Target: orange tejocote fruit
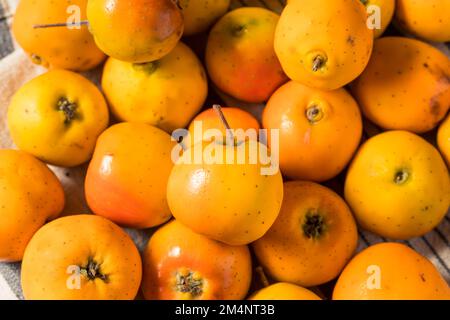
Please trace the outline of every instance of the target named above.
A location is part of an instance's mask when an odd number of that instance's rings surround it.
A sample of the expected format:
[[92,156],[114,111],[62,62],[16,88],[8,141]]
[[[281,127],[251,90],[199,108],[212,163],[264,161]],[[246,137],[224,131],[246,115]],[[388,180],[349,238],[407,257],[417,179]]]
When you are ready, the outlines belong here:
[[352,92],[355,98],[359,103],[365,116],[378,125],[387,130],[404,130],[421,133],[434,129],[447,113],[450,107],[450,60],[446,55],[430,45],[417,40],[401,37],[385,37],[375,41],[374,51],[371,59],[365,71],[352,85]]
[[66,69],[74,71],[83,71],[91,69],[101,63],[105,57],[104,53],[98,49],[92,36],[88,29],[84,27],[78,28],[80,29],[63,27],[39,29],[32,28],[34,25],[58,23],[59,22],[65,22],[71,14],[67,12],[81,13],[80,19],[86,20],[86,7],[89,0],[72,0],[64,1],[42,0],[37,1],[33,0],[21,0],[18,5],[14,18],[12,29],[15,38],[19,44],[28,54],[33,62],[48,68],[57,68]]
[[281,15],[275,34],[275,50],[285,72],[291,79],[312,87],[329,90],[337,89],[349,83],[361,74],[368,62],[371,54],[373,43],[373,31],[368,28],[366,23],[367,17],[366,9],[360,0],[298,0],[289,1]]
[[[368,20],[370,25],[374,27],[374,37],[379,38],[384,32],[388,26],[391,22],[394,15],[395,7],[395,0],[360,0],[367,8],[369,16]],[[378,22],[381,25],[377,25]]]
[[450,168],[450,115],[449,115],[446,120],[442,123],[439,129],[437,139],[439,149],[447,163],[447,164]]
[[268,130],[275,129],[279,130],[280,167],[283,174],[293,179],[310,180],[320,182],[331,179],[340,173],[350,161],[360,142],[362,134],[362,121],[359,109],[354,99],[344,88],[332,91],[326,91],[310,88],[299,83],[291,81],[277,90],[269,101],[263,113],[263,127]]
[[143,254],[143,267],[144,275],[142,285],[142,290],[145,298],[151,300],[236,300],[245,298],[249,289],[252,274],[250,253],[247,246],[230,246],[195,233],[178,221],[174,220],[157,230],[150,240]]
[[[189,126],[190,139],[186,142],[183,140],[186,146],[191,146],[203,140],[208,140],[204,135],[205,131],[212,129],[221,131],[223,137],[227,136],[226,130],[217,115],[214,109],[210,108],[201,113],[194,118]],[[241,130],[246,134],[250,128],[255,135],[249,134],[246,138],[257,140],[260,128],[260,126],[257,119],[250,114],[250,113],[239,108],[227,107],[221,109],[231,129],[236,130]],[[203,134],[199,136],[196,131],[196,128],[200,123]]]
[[234,10],[228,13],[220,19],[212,29],[209,35],[206,51],[206,65],[211,79],[218,88],[225,93],[239,100],[254,103],[260,103],[268,100],[271,94],[282,84],[288,80],[275,53],[273,45],[275,29],[279,18],[278,14],[263,8],[249,7]]
[[136,296],[140,285],[142,274],[141,258],[137,249],[130,237],[119,227],[105,218],[93,215],[76,215],[58,219],[42,227],[33,237],[26,249],[21,270],[21,281],[24,297],[30,300],[133,300]]
[[47,166],[27,153],[21,151],[1,149],[0,156],[0,262],[21,261],[26,246],[35,232],[49,220],[56,218],[64,208],[64,194],[62,186],[54,174],[49,170]]
[[439,272],[431,262],[407,246],[399,243],[382,243],[370,247],[361,252],[347,265],[338,280],[333,293],[333,300],[450,300],[450,288]]
[[344,200],[331,190],[318,184],[310,182],[294,181],[285,183],[284,188],[284,199],[280,214],[274,224],[262,238],[253,243],[254,251],[258,260],[268,274],[277,281],[288,282],[307,287],[323,284],[337,277],[355,251],[358,239],[356,224],[351,212]]
[[75,167],[88,161],[92,156],[98,136],[106,129],[109,123],[109,111],[105,100],[99,89],[91,81],[76,73],[65,70],[51,70],[46,73],[31,80],[21,87],[12,98],[8,111],[8,125],[12,139],[19,148],[32,154],[45,162],[62,167]]
[[111,111],[120,121],[141,122],[156,126],[170,133],[174,130],[186,127],[194,116],[198,113],[206,99],[208,88],[206,73],[201,63],[192,50],[180,41],[171,52],[161,59],[151,62],[136,64],[109,58],[105,65],[102,78],[102,88],[111,107]]
[[450,41],[450,21],[449,17],[450,7],[450,0],[420,0],[416,1],[406,0],[396,0],[396,15],[395,20],[398,26],[405,31],[421,38],[425,40],[437,42],[446,42]]
[[99,137],[93,158],[88,169],[85,182],[85,191],[87,203],[94,213],[107,218],[121,225],[137,228],[147,228],[159,225],[169,220],[171,215],[166,198],[166,186],[173,163],[171,159],[171,152],[175,145],[171,140],[171,136],[157,128],[146,124],[136,123],[122,123],[113,126],[108,129]]
[[87,15],[89,27],[99,48],[103,50],[106,54],[116,59],[136,63],[141,63],[157,60],[168,54],[177,44],[182,35],[184,26],[182,12],[174,0],[88,0]]
[[177,0],[182,10],[184,19],[184,35],[188,36],[206,31],[214,22],[226,13],[230,5],[231,0]]
[[283,186],[282,177],[276,162],[265,145],[254,140],[237,141],[230,138],[223,140],[222,132],[218,131],[218,137],[210,141],[203,141],[184,151],[176,163],[170,175],[167,190],[167,197],[170,209],[175,218],[196,232],[216,240],[232,245],[242,245],[251,243],[264,235],[273,223],[278,215],[283,197]]
[[367,141],[360,149],[356,155],[349,169],[345,185],[345,198],[352,209],[360,225],[370,231],[387,238],[403,240],[424,235],[438,225],[447,213],[450,205],[450,182],[449,173],[445,163],[438,151],[430,144],[422,138],[414,134],[404,131],[390,131],[376,136]]
[[321,298],[311,291],[305,288],[289,283],[276,283],[260,290],[251,296],[249,300],[321,300]]

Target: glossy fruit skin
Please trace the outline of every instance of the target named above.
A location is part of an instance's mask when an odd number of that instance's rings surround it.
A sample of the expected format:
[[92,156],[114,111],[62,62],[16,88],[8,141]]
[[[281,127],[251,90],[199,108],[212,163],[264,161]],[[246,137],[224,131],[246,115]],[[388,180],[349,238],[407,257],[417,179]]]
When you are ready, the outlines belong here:
[[[231,246],[209,239],[204,236],[195,233],[177,221],[173,220],[159,229],[151,238],[143,254],[144,265],[144,276],[142,284],[142,290],[145,298],[151,300],[235,300],[244,299],[249,289],[251,278],[251,257],[247,246]],[[177,276],[189,275],[191,273],[195,280],[203,282],[196,289],[183,292],[177,289],[178,280]]]
[[[298,0],[289,2],[282,13],[275,34],[275,50],[284,70],[290,79],[311,87],[329,90],[340,88],[349,83],[361,74],[368,62],[371,54],[373,43],[373,30],[368,29],[366,24],[367,16],[366,9],[359,0],[337,0],[333,1],[323,0],[312,1],[308,0]],[[315,59],[320,59],[320,63],[314,68]]]
[[136,63],[155,61],[166,55],[175,47],[182,35],[184,25],[181,11],[173,0],[88,0],[87,15],[90,25],[90,29],[99,48],[104,51],[107,55],[119,60]]
[[439,152],[429,143],[417,135],[404,131],[391,131],[373,137],[362,146],[355,157],[349,169],[345,185],[345,197],[360,225],[365,229],[390,239],[408,239],[424,235],[438,225],[447,212],[450,204],[450,180],[448,170]]
[[[450,288],[433,264],[427,259],[419,254],[409,247],[399,243],[380,243],[372,246],[359,253],[346,267],[339,278],[334,290],[333,295],[333,300],[446,300],[450,299]],[[380,289],[373,289],[367,284],[371,283],[370,278],[372,274],[370,267],[378,267],[380,272]]]
[[450,12],[450,1],[446,0],[420,0],[418,1],[396,0],[396,14],[395,21],[399,27],[409,33],[419,37],[425,40],[437,42],[446,42],[450,41],[450,19],[448,19],[448,12]]
[[273,47],[274,35],[279,16],[273,12],[263,8],[239,8],[228,13],[220,19],[212,29],[208,39],[206,51],[206,65],[211,79],[218,88],[225,93],[241,101],[256,103],[267,101],[271,94],[282,84],[288,80],[281,67]]
[[321,298],[311,291],[307,289],[293,284],[287,283],[276,283],[260,290],[250,297],[250,300],[321,300]]
[[[142,275],[142,266],[139,252],[130,237],[120,228],[108,220],[94,215],[75,215],[58,219],[42,227],[33,237],[26,249],[22,265],[21,280],[22,287],[25,298],[29,300],[133,300],[137,295]],[[77,266],[85,270],[80,270],[80,289],[72,289],[68,286],[71,275],[77,276],[75,272],[68,272],[70,266]],[[89,260],[97,266],[97,276],[90,278],[85,268],[89,265]],[[105,276],[106,280],[101,278]]]
[[112,112],[119,121],[141,122],[156,126],[171,134],[174,129],[185,128],[202,107],[207,95],[208,87],[205,71],[201,63],[189,47],[180,42],[170,53],[161,59],[153,62],[142,64],[135,64],[110,58],[105,65],[102,80],[102,86]]
[[61,22],[66,21],[70,15],[67,10],[72,6],[76,6],[81,9],[81,20],[86,20],[86,8],[88,0],[74,0],[62,1],[42,0],[38,1],[30,0],[21,0],[18,5],[14,18],[12,29],[15,38],[20,45],[29,56],[33,62],[48,68],[57,68],[66,69],[74,71],[85,71],[93,68],[102,62],[105,58],[104,52],[98,49],[92,36],[88,29],[84,26],[79,29],[70,29],[65,27],[57,28],[35,29],[33,25]]
[[[251,164],[248,156],[253,145],[257,144],[260,152],[264,154],[267,150],[265,146],[257,142],[249,140],[243,143],[239,143],[237,147],[217,143],[223,154],[222,164],[203,162],[195,162],[195,148],[199,147],[201,152],[206,153],[211,143],[200,143],[191,148],[191,152],[184,152],[175,165],[170,175],[167,190],[167,197],[170,209],[176,219],[196,232],[230,245],[241,245],[248,244],[263,236],[273,223],[278,215],[281,205],[283,194],[283,186],[281,174],[278,169],[274,175],[262,174],[263,162],[258,159],[255,164]],[[234,151],[236,155],[245,152],[245,164],[231,163],[226,163],[226,154]]]
[[47,166],[29,154],[21,151],[4,149],[0,149],[0,195],[0,262],[12,262],[22,260],[25,248],[35,232],[47,221],[54,219],[62,212],[65,203],[64,192],[59,180]]
[[267,274],[278,281],[292,283],[306,287],[316,286],[327,282],[337,277],[356,249],[358,238],[355,221],[349,208],[343,200],[335,193],[329,189],[313,182],[293,181],[284,183],[284,195],[283,204],[278,218],[266,234],[260,239],[253,243],[253,248],[257,258],[263,267]]
[[442,155],[446,161],[447,164],[450,168],[450,116],[448,116],[446,120],[442,123],[439,129],[437,139],[439,149]]
[[[391,22],[394,15],[395,8],[396,4],[396,0],[365,0],[363,2],[368,9],[372,6],[378,6],[380,11],[381,17],[381,24],[380,29],[374,29],[374,37],[379,38],[384,33],[388,26]],[[373,10],[370,10],[369,13],[373,14]]]
[[[350,161],[359,145],[362,134],[362,119],[358,106],[350,94],[344,88],[332,91],[326,91],[310,88],[298,83],[291,81],[279,88],[268,102],[263,114],[262,124],[265,129],[280,129],[280,167],[283,175],[295,179],[321,182],[331,179],[340,173]],[[316,118],[308,112],[316,108],[320,111]]]
[[212,1],[208,0],[179,0],[179,5],[182,9],[184,20],[184,35],[188,36],[200,33],[205,31],[218,19],[226,13],[230,5],[231,0],[216,0]]
[[109,114],[105,99],[96,86],[88,80],[80,75],[69,71],[61,70],[52,70],[28,82],[17,91],[12,100],[8,110],[8,125],[13,141],[19,148],[32,154],[47,163],[64,167],[73,167],[83,164],[91,158],[97,138],[106,128],[109,122]]
[[437,49],[427,44],[417,40],[399,37],[385,37],[375,41],[374,52],[368,66],[364,72],[352,85],[352,92],[355,98],[359,103],[365,116],[380,127],[389,130],[405,130],[420,133],[426,132],[436,127],[445,116],[450,108],[450,61],[448,57]]
[[[258,120],[249,113],[239,108],[229,107],[221,108],[222,111],[231,129],[237,130],[241,129],[245,131],[250,129],[256,132],[256,139],[257,141],[260,127]],[[201,122],[203,131],[211,129],[216,129],[222,131],[223,137],[227,137],[227,133],[216,112],[211,108],[200,113],[194,118],[189,126],[190,138],[186,145],[193,145],[203,140],[204,137],[197,137],[195,131],[195,121]],[[249,135],[248,138],[255,138]]]
[[92,211],[96,214],[107,218],[118,224],[136,228],[147,228],[159,225],[169,220],[171,216],[167,203],[165,192],[168,178],[173,165],[171,158],[171,152],[175,144],[167,133],[155,127],[149,125],[137,123],[123,123],[112,126],[99,137],[93,158],[88,169],[85,182],[85,193],[87,202]]

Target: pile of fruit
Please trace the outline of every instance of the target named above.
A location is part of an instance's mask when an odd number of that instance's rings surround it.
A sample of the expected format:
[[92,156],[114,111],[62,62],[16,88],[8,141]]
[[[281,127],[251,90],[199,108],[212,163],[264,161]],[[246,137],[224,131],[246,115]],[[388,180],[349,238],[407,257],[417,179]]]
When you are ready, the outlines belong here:
[[[8,112],[8,127],[18,150],[0,150],[0,262],[22,261],[21,282],[26,299],[135,299],[140,289],[145,299],[327,299],[317,287],[335,280],[332,299],[450,299],[450,288],[432,263],[404,244],[388,242],[370,247],[355,256],[359,228],[393,240],[406,240],[426,234],[441,222],[450,207],[450,117],[445,120],[450,107],[450,60],[445,54],[423,41],[450,42],[450,0],[411,1],[402,0],[290,0],[280,15],[263,8],[241,8],[229,11],[230,0],[182,0],[20,0],[12,29],[16,39],[33,61],[51,70],[25,84],[13,97]],[[45,164],[67,167],[79,166],[88,162],[84,193],[92,213],[60,217],[66,198],[60,182]],[[243,109],[204,106],[211,87],[242,102],[265,104],[261,123]],[[196,150],[206,154],[213,144],[222,161],[230,151],[248,151],[254,146],[270,157],[252,159],[249,152],[243,162],[195,162]],[[154,230],[144,252],[140,252],[122,227]],[[193,50],[179,39],[205,33],[204,66]],[[79,73],[104,63],[100,89]],[[267,139],[255,136],[240,140],[229,129],[258,130],[267,129]],[[381,36],[393,18],[398,29],[413,37]],[[203,129],[217,129],[221,138],[213,140],[195,134],[199,123]],[[69,12],[82,14],[64,27],[50,26],[66,20]],[[343,192],[330,189],[337,177],[345,177]],[[184,127],[191,134],[178,141],[170,134]],[[280,170],[263,173],[277,158]],[[381,25],[374,29],[368,26],[379,14]],[[364,140],[362,132],[373,133],[376,126],[383,129]]]

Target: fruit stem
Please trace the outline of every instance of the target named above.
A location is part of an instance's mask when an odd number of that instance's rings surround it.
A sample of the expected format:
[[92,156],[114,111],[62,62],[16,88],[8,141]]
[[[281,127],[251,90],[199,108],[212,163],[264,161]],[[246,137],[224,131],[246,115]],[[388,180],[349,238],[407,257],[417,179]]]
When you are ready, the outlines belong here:
[[313,72],[317,72],[320,68],[322,68],[325,61],[324,57],[323,57],[320,55],[319,55],[315,57],[313,61],[313,65],[312,68]]
[[223,113],[222,108],[220,105],[216,104],[217,105],[213,105],[213,109],[215,110],[219,117],[226,130],[227,135],[228,137],[227,141],[234,144],[235,139],[230,126],[226,118]]
[[89,21],[85,20],[84,20],[77,23],[59,23],[45,24],[41,24],[33,25],[34,30],[35,29],[44,28],[63,27],[73,27],[78,26],[89,25]]

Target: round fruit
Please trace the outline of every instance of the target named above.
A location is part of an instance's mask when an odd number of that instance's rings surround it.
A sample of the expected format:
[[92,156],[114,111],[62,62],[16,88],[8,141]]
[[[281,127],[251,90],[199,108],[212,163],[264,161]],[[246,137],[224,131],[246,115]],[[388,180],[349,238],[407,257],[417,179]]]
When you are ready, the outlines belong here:
[[83,71],[91,69],[101,63],[105,57],[104,53],[98,49],[90,32],[85,27],[75,28],[63,27],[65,28],[33,28],[34,25],[47,24],[58,22],[66,21],[71,8],[75,11],[81,14],[80,19],[86,20],[86,8],[88,0],[72,0],[64,1],[42,0],[38,1],[32,0],[21,0],[18,5],[13,21],[12,30],[16,40],[19,44],[30,57],[33,62],[45,67],[67,69],[75,71]]
[[206,31],[214,22],[226,13],[230,5],[230,0],[216,0],[212,1],[208,0],[179,0],[179,5],[182,10],[184,18],[184,35],[192,35]]
[[56,218],[64,208],[64,193],[61,184],[53,173],[42,163],[30,155],[21,151],[1,149],[0,154],[0,249],[0,262],[7,262],[20,261],[23,256],[24,250],[34,233],[49,220]]
[[450,288],[431,262],[405,245],[396,243],[382,243],[367,248],[355,257],[346,267],[339,278],[333,293],[333,299],[338,300],[425,300],[450,299]]
[[399,37],[386,37],[375,41],[374,52],[368,66],[362,75],[352,84],[352,92],[359,103],[366,117],[376,124],[387,130],[406,130],[418,133],[422,133],[433,129],[446,115],[450,107],[450,59],[436,48],[417,40]]
[[89,166],[86,177],[85,186],[86,199],[89,206],[95,214],[105,217],[119,224],[137,228],[147,228],[159,225],[169,220],[171,216],[166,199],[166,186],[173,163],[171,159],[171,152],[175,145],[168,134],[157,128],[149,125],[136,123],[122,123],[113,126],[108,129],[99,137],[93,158]]
[[438,137],[437,135],[439,149],[441,152],[449,167],[450,167],[450,116],[447,117],[447,118],[441,125],[438,132]]
[[[207,140],[204,136],[205,132],[210,129],[219,130],[225,138],[227,134],[226,130],[217,115],[214,109],[210,108],[201,113],[194,118],[189,127],[190,140],[185,144],[191,146],[201,141]],[[257,140],[260,128],[258,121],[249,113],[241,109],[228,107],[221,109],[231,129],[235,130],[235,133],[239,133],[236,131],[242,129],[245,133],[248,129],[253,130],[256,135],[248,135],[249,138]],[[199,136],[195,130],[196,126],[201,125],[203,134]]]
[[288,283],[276,283],[260,290],[251,297],[250,300],[321,300],[321,298],[311,291],[307,289]]
[[158,60],[169,53],[177,44],[182,35],[184,26],[182,13],[174,0],[89,0],[87,8],[87,16],[89,21],[90,29],[99,48],[103,50],[106,54],[116,59],[136,63],[140,63]]
[[[198,143],[183,153],[173,168],[168,182],[167,195],[169,206],[175,218],[196,232],[216,240],[232,245],[242,245],[250,243],[263,236],[275,220],[280,210],[283,194],[283,187],[282,178],[278,168],[273,169],[270,165],[265,166],[271,159],[260,156],[269,154],[267,148],[262,144],[252,140],[238,142],[233,145],[226,144],[222,141]],[[202,159],[196,159],[199,152]],[[228,155],[234,155],[229,162]]]
[[343,200],[334,192],[318,184],[307,182],[296,181],[284,183],[284,198],[280,214],[274,224],[264,236],[253,244],[254,251],[259,261],[270,276],[279,281],[292,283],[307,287],[323,284],[337,277],[355,251],[358,239],[357,230],[351,211]]
[[438,225],[447,212],[450,204],[450,182],[448,170],[440,154],[433,146],[417,135],[404,131],[391,131],[374,137],[364,144],[355,157],[350,167],[345,185],[345,197],[362,227],[379,235],[393,239],[407,239],[424,235]]
[[362,120],[358,106],[350,94],[344,88],[333,91],[325,91],[310,88],[295,82],[289,82],[276,91],[269,101],[263,113],[263,127],[268,130],[279,129],[280,166],[282,173],[290,178],[317,181],[323,181],[331,179],[340,173],[350,161],[360,142],[362,134]]
[[216,86],[222,91],[237,99],[247,102],[257,103],[266,101],[275,90],[287,80],[273,48],[274,33],[279,16],[273,12],[263,8],[240,8],[230,12],[220,19],[211,31],[208,40],[206,52],[206,63],[209,75]]
[[450,11],[450,0],[421,0],[417,1],[405,0],[397,0],[396,11],[396,21],[399,27],[407,32],[426,40],[438,42],[446,42],[450,41],[450,21],[448,14]]
[[73,167],[84,163],[91,158],[97,138],[106,128],[109,122],[109,115],[107,106],[103,96],[96,86],[85,78],[73,72],[61,70],[52,70],[30,81],[17,91],[12,100],[8,110],[8,124],[12,138],[19,148],[32,154],[45,162],[58,166]]
[[207,238],[192,231],[177,221],[172,221],[161,228],[152,236],[143,254],[144,264],[144,275],[142,287],[145,299],[171,300],[209,300],[213,299],[228,300],[244,299],[250,286],[251,274],[251,260],[249,251],[246,246],[230,246]]
[[106,97],[113,113],[120,121],[141,122],[156,126],[170,133],[177,128],[185,128],[202,107],[207,95],[208,87],[205,72],[201,63],[189,47],[180,42],[168,55],[157,61],[139,64],[135,64],[110,58],[105,65],[102,80],[102,86]]
[[133,300],[137,294],[141,280],[142,268],[139,252],[133,242],[125,232],[107,219],[91,215],[77,215],[58,219],[42,227],[33,237],[26,249],[21,270],[21,280],[23,292],[26,299],[33,300]]
[[[395,9],[395,0],[360,0],[366,7],[370,15],[369,20],[370,22],[375,21],[379,18],[380,22],[379,28],[374,28],[374,37],[379,38],[384,32],[387,28],[391,21],[393,17]],[[373,9],[376,8],[376,10]]]
[[329,90],[340,88],[352,81],[361,74],[368,62],[371,54],[373,42],[373,31],[366,26],[367,15],[366,10],[359,0],[318,0],[314,1],[306,0],[295,0],[288,3],[281,15],[275,34],[275,50],[285,72],[291,79],[312,87]]

